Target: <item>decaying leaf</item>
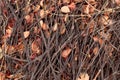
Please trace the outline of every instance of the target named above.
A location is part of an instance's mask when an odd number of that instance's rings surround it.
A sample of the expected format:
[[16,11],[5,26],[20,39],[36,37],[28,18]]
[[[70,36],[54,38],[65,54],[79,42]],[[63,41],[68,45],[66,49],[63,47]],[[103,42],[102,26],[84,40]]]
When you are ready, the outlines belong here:
[[80,76],[75,80],[89,80],[89,75],[86,73],[81,73]]
[[70,10],[68,6],[65,6],[61,7],[61,12],[65,13],[69,13],[70,11]]
[[24,34],[24,38],[27,38],[29,36],[30,32],[28,31],[26,31],[22,34]]
[[0,72],[0,80],[5,80],[5,74],[2,72]]
[[62,51],[61,55],[63,58],[67,58],[69,55],[71,51],[71,48],[68,47]]

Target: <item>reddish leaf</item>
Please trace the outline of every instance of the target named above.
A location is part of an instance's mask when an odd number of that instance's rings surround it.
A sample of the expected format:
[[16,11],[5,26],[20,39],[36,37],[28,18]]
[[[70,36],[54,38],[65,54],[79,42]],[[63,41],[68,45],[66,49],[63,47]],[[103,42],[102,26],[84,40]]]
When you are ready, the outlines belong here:
[[76,8],[76,4],[73,2],[69,5],[67,6],[72,10],[74,10]]
[[62,51],[61,55],[63,58],[67,58],[69,55],[71,51],[72,50],[68,47]]

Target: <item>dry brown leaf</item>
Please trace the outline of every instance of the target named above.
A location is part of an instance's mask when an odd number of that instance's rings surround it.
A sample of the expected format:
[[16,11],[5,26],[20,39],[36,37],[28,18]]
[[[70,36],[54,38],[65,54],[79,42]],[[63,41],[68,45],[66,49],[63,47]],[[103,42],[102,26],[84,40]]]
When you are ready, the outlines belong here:
[[61,7],[61,12],[65,13],[69,13],[70,11],[70,10],[68,6],[65,6]]
[[40,5],[36,5],[36,8],[35,6],[34,12],[35,12],[39,11],[40,7]]
[[31,50],[32,48],[33,53],[37,53],[37,54],[41,53],[40,47],[41,45],[41,40],[42,39],[38,38],[37,39],[33,41],[31,45]]
[[73,2],[69,5],[67,6],[72,10],[74,10],[76,8],[76,4]]
[[42,23],[44,24],[41,26],[43,30],[48,30],[49,28],[47,24],[46,23]]
[[13,29],[12,28],[8,28],[7,30],[6,28],[6,37],[10,37],[12,33]]
[[86,73],[82,73],[81,72],[80,77],[79,77],[75,80],[89,80],[89,75]]
[[104,41],[102,41],[104,40],[100,38],[99,40],[99,44],[102,45]]
[[67,58],[69,55],[71,51],[71,48],[68,47],[62,51],[61,55],[63,58]]
[[40,25],[43,30],[48,30],[49,28],[47,24],[42,21],[44,20],[40,20]]
[[94,55],[96,55],[98,53],[99,49],[98,47],[95,47],[93,50]]
[[45,32],[46,39],[47,38],[51,37],[50,36],[50,33],[47,29]]
[[26,15],[25,18],[26,22],[29,23],[30,23],[31,19],[31,16],[30,15]]
[[95,0],[88,0],[88,2],[95,2]]
[[105,25],[107,25],[109,22],[109,16],[107,15],[103,15],[105,16],[101,17],[101,23]]
[[66,29],[65,26],[61,26],[60,29],[60,33],[61,35],[65,33]]
[[25,6],[27,7],[23,8],[24,11],[27,15],[31,10],[30,6]]
[[44,4],[43,3],[44,0],[42,0],[40,1],[40,5],[42,8]]
[[31,46],[32,51],[36,53],[39,53],[39,47],[36,41],[33,41],[32,45]]
[[56,22],[53,27],[53,31],[56,31],[58,28],[58,23]]
[[0,72],[0,80],[5,80],[5,74],[2,72]]
[[88,5],[83,5],[82,7],[83,13],[88,14],[89,14],[90,11],[89,10],[90,6]]
[[70,0],[63,0],[63,3],[70,3]]
[[22,34],[24,34],[24,38],[26,38],[30,35],[30,31],[26,31]]
[[84,0],[73,0],[76,2],[82,2]]
[[0,59],[4,58],[3,57],[2,48],[0,46]]
[[93,39],[95,42],[98,42],[99,38],[96,36],[94,36]]
[[115,0],[115,3],[118,5],[120,5],[120,0]]
[[47,10],[42,10],[44,9],[40,10],[40,16],[41,18],[45,18],[45,15],[46,17],[49,13],[49,11]]

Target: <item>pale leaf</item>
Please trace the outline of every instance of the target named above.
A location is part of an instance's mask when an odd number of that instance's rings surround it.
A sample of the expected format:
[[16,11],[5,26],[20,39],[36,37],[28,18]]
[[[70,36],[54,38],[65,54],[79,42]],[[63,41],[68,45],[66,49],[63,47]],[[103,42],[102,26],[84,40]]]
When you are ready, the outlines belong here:
[[89,75],[86,73],[82,73],[81,72],[80,77],[79,77],[75,80],[89,80]]
[[24,38],[27,38],[30,34],[30,32],[28,31],[26,31],[22,34],[24,34]]
[[65,6],[61,7],[61,12],[65,13],[69,13],[70,11],[70,10],[68,6]]

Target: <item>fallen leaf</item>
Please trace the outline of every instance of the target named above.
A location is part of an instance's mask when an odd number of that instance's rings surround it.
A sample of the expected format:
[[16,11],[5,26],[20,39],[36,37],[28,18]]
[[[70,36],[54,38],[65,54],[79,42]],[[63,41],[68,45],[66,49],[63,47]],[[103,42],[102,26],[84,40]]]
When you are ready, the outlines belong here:
[[40,47],[41,45],[41,39],[39,38],[35,40],[34,40],[31,45],[31,50],[32,48],[33,53],[37,53],[37,54],[41,53]]
[[60,33],[61,35],[65,33],[66,29],[64,25],[63,24],[60,28]]
[[61,7],[61,12],[65,13],[69,13],[70,11],[70,10],[68,6],[65,6]]
[[9,27],[10,28],[6,29],[6,37],[10,37],[12,33],[13,29]]
[[2,72],[0,72],[0,80],[5,80],[5,74]]
[[73,2],[69,5],[67,6],[72,10],[74,10],[76,8],[76,4]]
[[54,33],[58,28],[58,23],[56,22],[53,27],[53,28]]
[[35,12],[39,11],[40,7],[40,5],[36,5],[36,8],[35,6],[34,12]]
[[99,44],[102,45],[104,41],[102,41],[104,40],[100,38],[99,40]]
[[96,55],[98,53],[99,49],[98,47],[95,47],[93,50],[94,55]]
[[63,3],[70,3],[70,0],[63,0]]
[[117,5],[120,5],[120,0],[114,0]]
[[88,5],[83,5],[82,7],[83,13],[88,14],[89,14],[90,11],[89,10],[90,6]]
[[69,55],[71,51],[72,50],[68,47],[62,51],[61,55],[63,58],[67,58]]
[[26,15],[25,18],[26,22],[29,23],[30,23],[31,19],[31,16],[30,15]]
[[43,3],[44,0],[42,0],[40,1],[40,5],[42,8],[44,4]]
[[75,80],[89,80],[89,75],[86,73],[82,73],[81,72],[80,77],[79,77]]
[[49,13],[49,11],[47,10],[42,10],[44,9],[40,10],[40,16],[41,18],[45,18],[45,15],[46,17]]
[[22,34],[24,34],[24,38],[27,38],[30,34],[30,32],[28,31],[26,31]]
[[97,36],[94,36],[93,39],[95,42],[98,42],[99,40]]
[[0,59],[4,58],[3,57],[2,48],[0,48]]

